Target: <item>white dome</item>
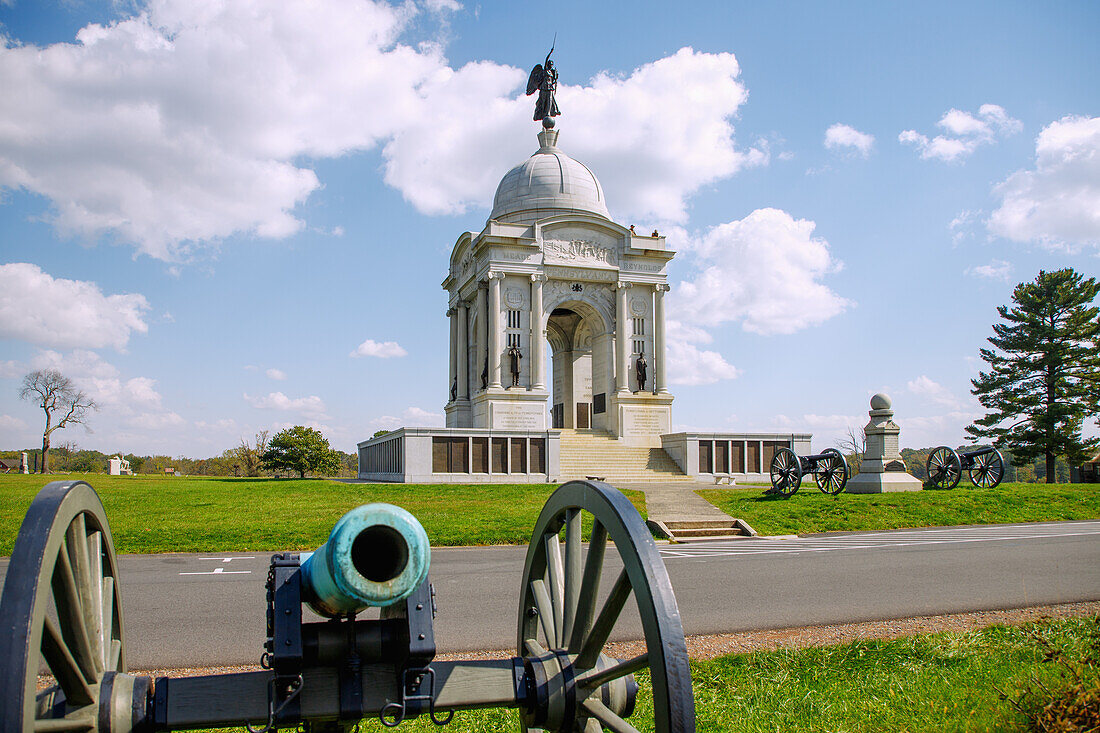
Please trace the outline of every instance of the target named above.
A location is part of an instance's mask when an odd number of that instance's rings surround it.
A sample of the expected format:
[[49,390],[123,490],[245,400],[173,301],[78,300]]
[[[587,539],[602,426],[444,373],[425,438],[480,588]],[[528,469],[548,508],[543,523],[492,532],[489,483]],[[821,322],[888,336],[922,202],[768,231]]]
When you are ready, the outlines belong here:
[[583,164],[568,156],[556,147],[558,131],[545,129],[538,135],[541,148],[527,160],[513,168],[502,178],[495,195],[493,208],[489,218],[504,222],[528,224],[559,213],[580,213],[593,214],[610,220],[601,185],[593,173]]

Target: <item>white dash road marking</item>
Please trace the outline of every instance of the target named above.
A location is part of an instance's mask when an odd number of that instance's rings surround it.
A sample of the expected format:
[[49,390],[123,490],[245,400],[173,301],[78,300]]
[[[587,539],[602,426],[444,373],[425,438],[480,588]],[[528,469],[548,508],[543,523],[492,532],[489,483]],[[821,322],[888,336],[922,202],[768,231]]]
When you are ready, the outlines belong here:
[[[251,574],[251,570],[232,571],[221,567],[215,567],[212,571],[190,572],[180,572],[179,575],[203,575],[226,574]],[[219,557],[197,558],[201,561],[218,561],[224,563],[229,563],[234,560],[248,560],[255,559],[255,556],[242,556],[240,557]]]
[[219,567],[211,571],[197,572],[180,572],[179,575],[202,575],[225,574],[250,574],[251,570],[237,571],[227,571],[223,568]]

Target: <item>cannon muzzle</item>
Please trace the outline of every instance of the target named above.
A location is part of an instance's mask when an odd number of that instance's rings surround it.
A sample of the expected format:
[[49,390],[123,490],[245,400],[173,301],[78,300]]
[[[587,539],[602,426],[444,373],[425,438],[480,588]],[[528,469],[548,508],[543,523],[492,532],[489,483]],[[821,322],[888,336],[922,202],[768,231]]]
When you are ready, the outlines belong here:
[[303,596],[313,610],[322,616],[331,617],[360,611],[369,606],[387,606],[403,600],[413,593],[427,576],[430,562],[430,549],[427,534],[417,519],[407,511],[389,504],[375,503],[360,506],[348,512],[337,521],[327,541],[313,553],[302,553]]

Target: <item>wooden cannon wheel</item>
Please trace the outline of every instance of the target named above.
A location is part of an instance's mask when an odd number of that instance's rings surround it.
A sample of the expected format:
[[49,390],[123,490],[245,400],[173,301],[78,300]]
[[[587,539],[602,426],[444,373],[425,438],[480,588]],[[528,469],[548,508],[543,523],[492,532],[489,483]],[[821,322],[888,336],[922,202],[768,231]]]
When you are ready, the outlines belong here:
[[1004,460],[999,450],[994,449],[989,452],[973,456],[968,463],[967,469],[969,479],[976,487],[985,488],[995,488],[1002,480],[1005,473]]
[[[0,603],[0,732],[108,731],[113,721],[128,728],[143,711],[118,710],[114,702],[147,697],[149,679],[122,674],[125,669],[122,611],[114,547],[102,503],[91,487],[83,481],[51,482],[38,493],[26,515],[15,544]],[[54,678],[44,691],[37,690],[40,670]]]
[[[635,690],[634,672],[647,668],[651,679],[656,732],[690,733],[695,730],[694,705],[688,659],[680,616],[669,578],[652,536],[633,505],[621,492],[602,482],[574,481],[562,485],[549,499],[537,521],[526,558],[519,612],[518,654],[531,667],[561,671],[559,677],[576,683],[560,685],[558,695],[522,717],[524,730],[538,729],[568,731],[637,731],[627,719],[632,711]],[[616,629],[631,594],[635,600],[647,651],[623,662],[602,653],[607,641]],[[587,553],[582,552],[582,528],[592,521]],[[619,558],[607,558],[609,545]]]
[[778,448],[774,455],[770,467],[770,475],[773,493],[786,497],[792,496],[801,485],[802,473],[800,458],[791,450],[787,448]]
[[958,484],[962,474],[962,462],[957,452],[946,446],[941,446],[934,449],[927,459],[926,468],[928,479],[934,486],[940,489],[954,489]]
[[845,487],[849,477],[849,473],[846,461],[840,451],[834,448],[827,448],[821,454],[826,457],[818,459],[815,474],[815,480],[819,489],[826,494],[835,495],[839,494]]

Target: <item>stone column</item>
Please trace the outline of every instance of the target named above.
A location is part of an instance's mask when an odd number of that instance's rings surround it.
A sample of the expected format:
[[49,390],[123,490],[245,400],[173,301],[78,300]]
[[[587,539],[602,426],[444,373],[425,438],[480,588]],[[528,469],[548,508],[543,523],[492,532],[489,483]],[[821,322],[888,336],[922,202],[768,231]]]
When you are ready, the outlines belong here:
[[501,373],[500,318],[500,284],[503,277],[502,273],[495,273],[489,272],[489,315],[488,320],[489,352],[489,388],[501,388]]
[[628,345],[630,337],[630,326],[628,321],[626,300],[627,296],[627,290],[631,287],[631,283],[617,282],[616,340],[617,390],[620,394],[630,394],[629,377],[629,354]]
[[531,278],[531,301],[530,324],[531,336],[529,352],[531,377],[530,386],[534,389],[545,389],[544,362],[544,340],[542,330],[543,300],[543,283],[546,279],[546,275],[534,274]]
[[487,343],[487,326],[488,320],[486,292],[488,287],[486,283],[479,283],[477,298],[477,311],[478,323],[476,359],[473,378],[475,386],[475,392],[482,389],[482,383],[481,374],[486,365]]
[[457,325],[457,364],[458,400],[467,400],[469,396],[468,361],[469,342],[468,335],[468,309],[465,302],[461,301],[457,307],[458,312]]
[[[456,336],[457,328],[456,318],[457,308],[449,308],[446,313],[449,320],[449,369],[447,385],[447,402],[449,403],[457,398],[457,340]],[[452,385],[456,385],[454,396],[452,399]]]
[[654,331],[654,361],[655,393],[668,394],[665,321],[665,314],[663,298],[664,294],[670,287],[666,284],[659,284],[655,286],[653,327]]

